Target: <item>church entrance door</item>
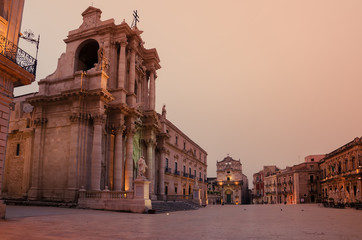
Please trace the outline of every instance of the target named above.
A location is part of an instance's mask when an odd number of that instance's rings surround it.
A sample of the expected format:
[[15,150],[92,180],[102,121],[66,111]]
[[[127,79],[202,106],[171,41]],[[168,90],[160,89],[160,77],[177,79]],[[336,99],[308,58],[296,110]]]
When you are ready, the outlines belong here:
[[227,197],[226,201],[227,199],[226,203],[228,204],[231,204],[231,194],[227,194],[226,197],[227,195]]

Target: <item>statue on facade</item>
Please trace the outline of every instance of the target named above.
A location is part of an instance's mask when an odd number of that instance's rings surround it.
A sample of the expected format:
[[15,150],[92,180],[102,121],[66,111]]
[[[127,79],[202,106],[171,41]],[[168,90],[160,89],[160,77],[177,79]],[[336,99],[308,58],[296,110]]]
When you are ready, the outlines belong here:
[[146,164],[145,160],[143,156],[142,155],[138,161],[138,177],[144,177],[145,171],[146,173],[146,168],[148,168],[148,166]]
[[102,70],[106,72],[108,71],[109,67],[109,62],[107,58],[105,57],[103,43],[102,44],[98,50],[97,55],[98,53],[98,70]]
[[163,105],[162,110],[162,116],[165,120],[166,116],[166,112],[167,113],[166,109],[166,105]]

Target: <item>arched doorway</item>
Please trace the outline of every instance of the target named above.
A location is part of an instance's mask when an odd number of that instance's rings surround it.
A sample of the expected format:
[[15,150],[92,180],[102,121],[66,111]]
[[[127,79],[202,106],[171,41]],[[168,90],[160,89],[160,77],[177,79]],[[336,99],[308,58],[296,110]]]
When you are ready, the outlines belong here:
[[231,204],[232,202],[232,196],[233,192],[229,189],[225,191],[226,199],[226,204]]
[[75,71],[81,71],[79,70],[85,71],[90,69],[94,67],[94,64],[98,63],[98,55],[99,45],[97,41],[93,39],[89,39],[80,44],[76,52],[75,57]]

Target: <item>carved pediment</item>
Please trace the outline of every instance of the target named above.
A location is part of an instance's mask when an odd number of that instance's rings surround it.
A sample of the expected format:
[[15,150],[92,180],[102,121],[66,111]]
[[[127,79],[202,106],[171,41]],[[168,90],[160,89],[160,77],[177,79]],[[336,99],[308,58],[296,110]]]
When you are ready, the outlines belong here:
[[100,9],[89,6],[82,14],[83,18],[83,22],[81,26],[80,25],[80,29],[87,29],[95,27],[102,21],[100,20],[102,11]]

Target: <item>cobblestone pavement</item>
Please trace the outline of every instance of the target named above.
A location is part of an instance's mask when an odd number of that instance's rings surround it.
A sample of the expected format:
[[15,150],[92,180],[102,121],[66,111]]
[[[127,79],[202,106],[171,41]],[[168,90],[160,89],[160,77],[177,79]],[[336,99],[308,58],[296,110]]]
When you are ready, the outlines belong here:
[[316,205],[252,205],[230,206],[211,205],[195,211],[186,211],[161,214],[136,214],[105,211],[45,207],[13,206],[7,206],[6,220],[0,220],[0,240],[25,239],[145,239],[272,239],[362,239],[362,211],[353,209],[334,209],[326,208]]

